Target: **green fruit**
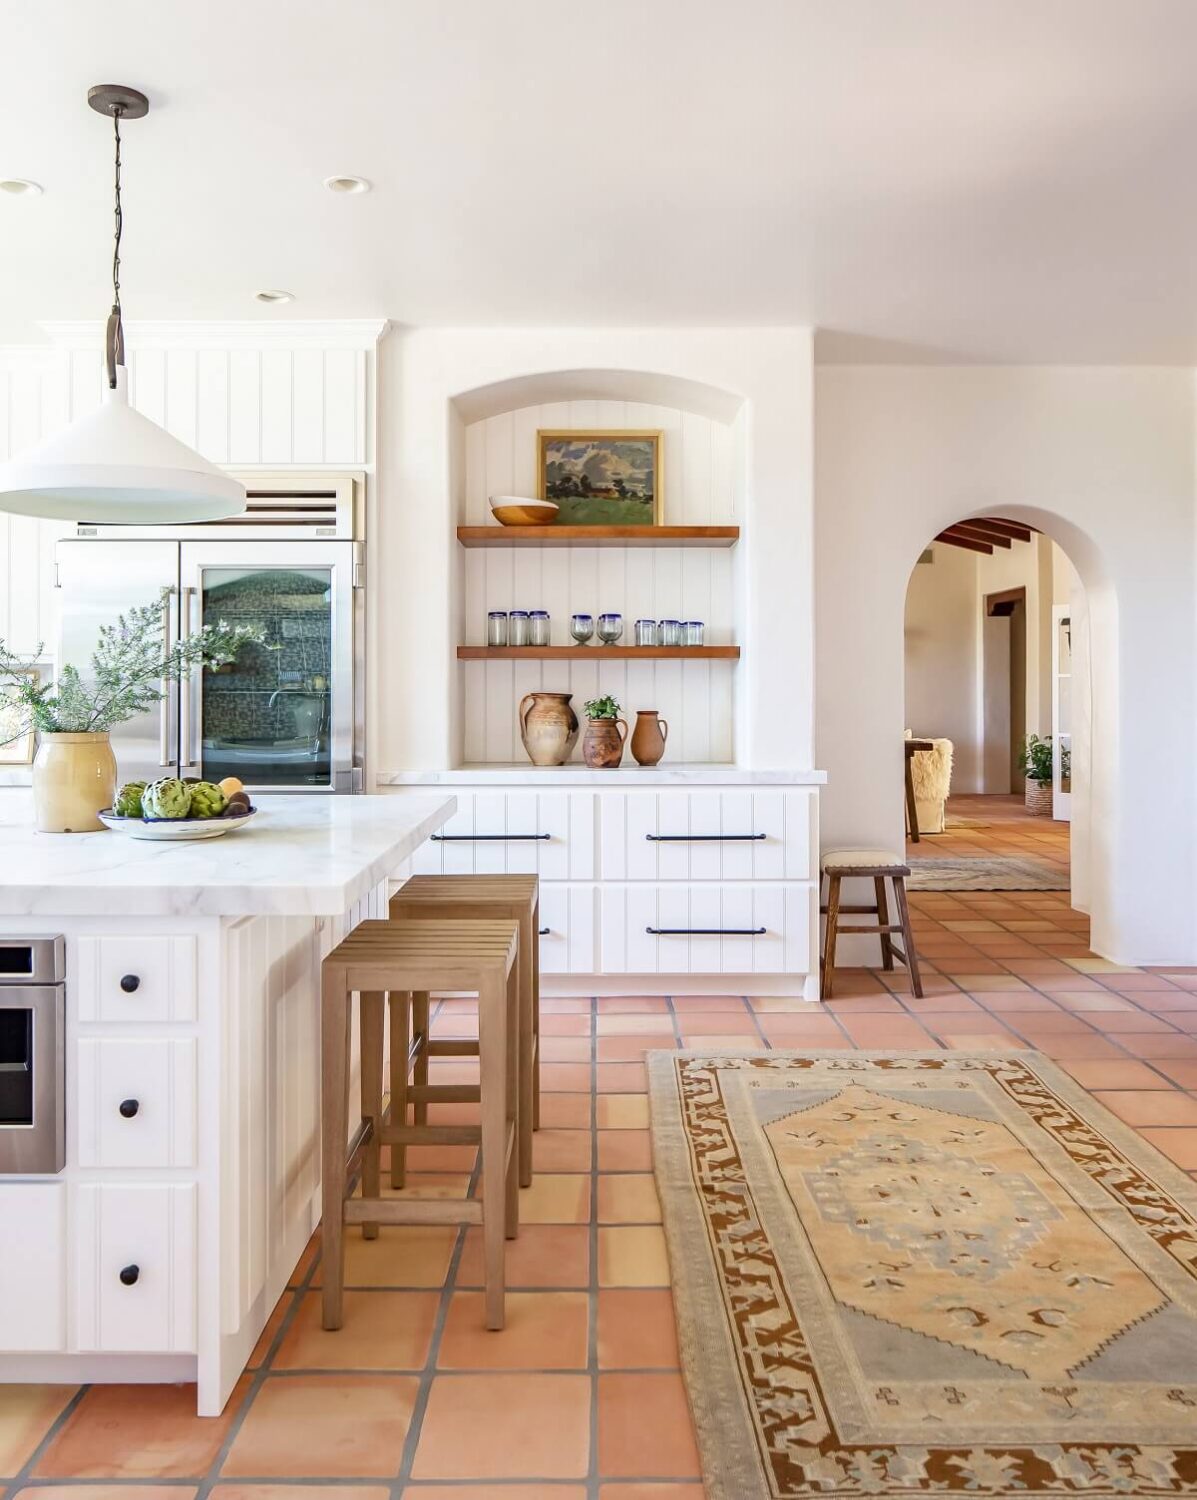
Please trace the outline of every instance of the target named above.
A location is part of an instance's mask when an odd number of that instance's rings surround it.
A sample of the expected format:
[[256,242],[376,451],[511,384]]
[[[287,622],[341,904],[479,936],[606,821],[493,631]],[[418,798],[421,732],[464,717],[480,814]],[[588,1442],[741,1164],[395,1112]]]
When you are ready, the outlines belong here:
[[118,816],[130,818],[141,818],[143,814],[143,794],[148,784],[144,781],[132,781],[121,785],[113,806],[113,812]]
[[191,789],[191,797],[190,816],[197,818],[211,818],[219,816],[226,806],[226,797],[217,784],[207,781],[198,781]]
[[143,816],[152,819],[180,819],[188,816],[192,797],[192,789],[176,778],[162,778],[150,784],[142,794]]

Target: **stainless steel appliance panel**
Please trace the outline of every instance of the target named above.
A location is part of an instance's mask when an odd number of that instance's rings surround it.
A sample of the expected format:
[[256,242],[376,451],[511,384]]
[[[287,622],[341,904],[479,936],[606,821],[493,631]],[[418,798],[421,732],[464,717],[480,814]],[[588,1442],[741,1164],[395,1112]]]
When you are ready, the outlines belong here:
[[60,938],[15,938],[0,938],[0,1174],[57,1174],[65,1165],[65,1031],[64,940]]

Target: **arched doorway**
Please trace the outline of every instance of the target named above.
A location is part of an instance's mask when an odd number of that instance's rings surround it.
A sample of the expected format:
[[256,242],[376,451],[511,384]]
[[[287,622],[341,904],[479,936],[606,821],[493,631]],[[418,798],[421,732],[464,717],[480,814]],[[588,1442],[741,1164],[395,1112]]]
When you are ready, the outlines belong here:
[[908,856],[914,866],[913,887],[931,890],[1056,891],[1086,893],[1087,840],[1081,830],[1075,874],[1070,834],[1074,789],[1078,808],[1089,809],[1092,716],[1087,604],[1083,582],[1068,553],[1046,530],[1003,514],[959,521],[938,532],[912,569],[906,591],[904,625],[905,753]]

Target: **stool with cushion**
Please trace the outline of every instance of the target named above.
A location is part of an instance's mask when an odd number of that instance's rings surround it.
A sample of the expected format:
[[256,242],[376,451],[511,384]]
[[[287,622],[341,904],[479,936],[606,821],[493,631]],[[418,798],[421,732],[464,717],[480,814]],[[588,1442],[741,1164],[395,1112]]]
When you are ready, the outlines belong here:
[[[880,936],[883,969],[893,971],[895,957],[908,969],[913,996],[922,997],[923,992],[911,927],[905,884],[911,868],[889,851],[874,849],[837,849],[824,852],[821,863],[822,874],[827,878],[827,899],[820,909],[827,917],[822,965],[821,998],[832,998],[837,937],[841,934],[875,934]],[[876,900],[874,905],[843,905],[840,900],[841,882],[846,878],[872,878]],[[840,924],[842,915],[876,915],[877,924]],[[885,883],[888,878],[892,886],[898,921],[891,924]],[[902,934],[902,949],[893,941],[893,934]]]

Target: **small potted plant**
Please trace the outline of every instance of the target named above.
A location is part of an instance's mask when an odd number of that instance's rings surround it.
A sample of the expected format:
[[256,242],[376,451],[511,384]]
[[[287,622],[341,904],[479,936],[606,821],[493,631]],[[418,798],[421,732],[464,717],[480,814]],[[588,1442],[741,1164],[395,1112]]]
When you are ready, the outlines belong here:
[[41,683],[29,671],[29,660],[42,656],[41,646],[32,658],[19,657],[0,640],[0,688],[24,734],[32,727],[41,739],[32,774],[36,827],[43,832],[77,832],[103,830],[96,814],[113,803],[116,790],[116,764],[110,743],[109,730],[144,713],[167,696],[169,682],[183,682],[197,666],[216,667],[233,660],[243,644],[264,640],[260,627],[211,623],[163,650],[164,597],[154,605],[132,607],[113,624],[101,626],[86,679],[75,664],[62,665],[55,683]]
[[584,706],[587,717],[587,724],[583,740],[583,757],[587,767],[615,769],[619,766],[628,729],[626,722],[620,715],[620,704],[613,696],[604,696],[586,702]]
[[[1017,764],[1025,779],[1024,803],[1027,811],[1031,816],[1053,816],[1053,741],[1051,736],[1043,737],[1031,733],[1026,739]],[[1060,749],[1062,778],[1067,779],[1070,773],[1070,754],[1066,746]]]

